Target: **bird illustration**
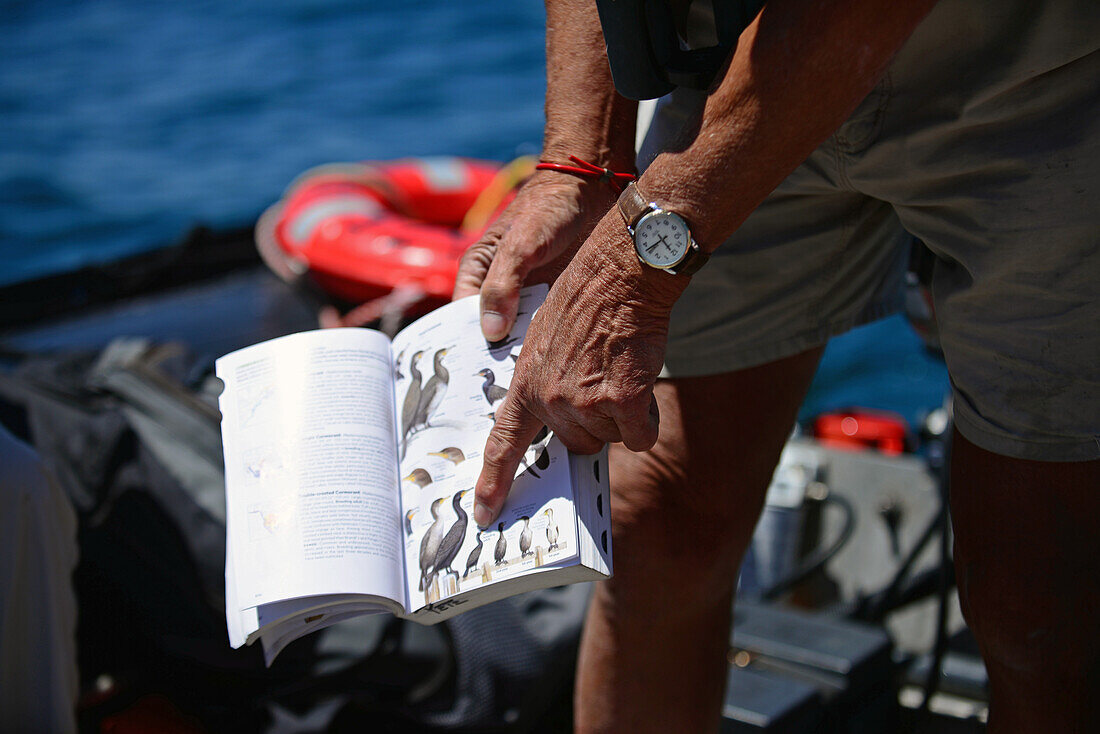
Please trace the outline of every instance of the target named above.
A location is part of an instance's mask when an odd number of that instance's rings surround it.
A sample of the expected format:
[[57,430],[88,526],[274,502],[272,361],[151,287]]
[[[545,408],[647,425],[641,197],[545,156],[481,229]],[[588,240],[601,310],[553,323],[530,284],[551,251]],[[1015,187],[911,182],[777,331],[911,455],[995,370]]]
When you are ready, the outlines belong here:
[[534,467],[544,470],[550,466],[550,455],[546,448],[552,435],[547,426],[543,426],[532,440],[520,463],[537,479],[541,476],[532,468]]
[[483,368],[475,374],[485,379],[482,387],[482,391],[489,404],[494,407],[507,396],[507,389],[495,384],[495,374],[490,368]]
[[[549,467],[550,461],[549,452],[546,451],[546,447],[552,435],[545,424],[538,432],[521,458],[521,467],[536,479],[542,478],[533,468],[545,469]],[[496,411],[484,415],[495,423],[496,417]]]
[[281,518],[279,514],[272,512],[261,512],[261,515],[263,523],[263,527],[270,533],[275,533]]
[[433,569],[434,561],[441,541],[443,537],[443,524],[439,517],[439,509],[446,498],[439,498],[432,503],[430,510],[433,520],[422,539],[420,548],[419,561],[421,572],[419,590],[424,590],[429,574]]
[[498,537],[494,551],[495,566],[499,566],[504,564],[507,547],[507,542],[504,531],[504,523],[502,522],[498,524]]
[[452,506],[456,515],[456,520],[448,530],[438,547],[432,569],[432,574],[436,575],[442,572],[458,576],[451,566],[465,538],[468,521],[468,516],[466,512],[461,506],[461,499],[473,489],[468,489],[457,492],[453,497]]
[[483,547],[482,534],[483,530],[478,530],[476,534],[476,544],[469,554],[466,563],[465,571],[462,576],[463,579],[467,578],[469,572],[477,566]]
[[520,534],[519,545],[521,553],[521,558],[525,557],[531,552],[530,550],[532,539],[532,531],[530,527],[530,518],[525,515],[520,518],[524,523],[524,527]]
[[515,343],[518,339],[518,337],[506,337],[495,342],[488,342],[487,347],[490,354],[495,354],[503,350],[509,349],[511,345]]
[[431,418],[438,408],[446,392],[449,381],[449,372],[443,363],[443,357],[448,353],[448,347],[436,351],[433,360],[434,374],[424,385],[420,393],[419,401],[413,421],[413,429],[429,427]]
[[544,470],[550,466],[550,455],[548,451],[542,451],[534,461],[534,465],[540,469]]
[[547,522],[546,535],[548,543],[548,550],[555,550],[558,546],[559,530],[553,519],[553,512],[551,508],[547,508],[543,514],[547,516]]
[[408,475],[402,478],[403,481],[410,481],[417,485],[422,490],[427,486],[433,482],[433,479],[427,470],[420,468],[416,468]]
[[437,456],[448,460],[457,465],[466,459],[465,455],[461,449],[457,447],[447,447],[438,451],[428,453],[429,456]]
[[402,455],[404,455],[404,446],[414,426],[421,395],[421,387],[422,376],[416,365],[423,353],[422,351],[416,351],[410,359],[410,369],[411,381],[402,405]]
[[411,536],[413,532],[412,523],[412,517],[417,513],[419,508],[414,507],[408,511],[405,515],[405,531],[407,536]]
[[395,360],[393,366],[395,379],[400,380],[405,377],[401,371],[401,365],[406,349],[402,349]]

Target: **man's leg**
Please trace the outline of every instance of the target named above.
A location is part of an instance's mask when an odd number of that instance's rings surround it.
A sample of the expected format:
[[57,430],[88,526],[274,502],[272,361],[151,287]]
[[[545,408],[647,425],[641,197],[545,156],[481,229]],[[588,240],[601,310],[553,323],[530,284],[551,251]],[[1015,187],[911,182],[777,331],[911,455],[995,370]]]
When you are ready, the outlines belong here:
[[1007,458],[978,448],[956,432],[953,450],[951,504],[955,534],[955,561],[962,608],[984,657],[991,684],[990,732],[1100,732],[1100,461],[1056,463]]
[[661,417],[659,442],[651,451],[637,455],[613,445],[611,464],[614,577],[598,586],[582,638],[576,696],[577,732],[716,732],[725,676],[733,587],[741,558],[751,538],[767,487],[822,352],[819,348],[777,362],[723,375],[659,381],[656,391]]

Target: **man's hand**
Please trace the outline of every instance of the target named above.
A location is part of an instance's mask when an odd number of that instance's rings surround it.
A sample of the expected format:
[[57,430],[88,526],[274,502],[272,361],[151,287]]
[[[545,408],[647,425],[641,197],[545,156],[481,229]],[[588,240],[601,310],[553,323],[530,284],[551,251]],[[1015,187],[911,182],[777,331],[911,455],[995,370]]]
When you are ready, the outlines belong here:
[[572,452],[592,454],[600,450],[606,442],[622,442],[634,452],[652,448],[658,437],[658,415],[652,389],[663,363],[671,307],[687,280],[641,266],[617,210],[606,216],[555,283],[529,328],[507,395],[496,414],[495,424],[485,447],[483,468],[476,487],[475,520],[482,527],[490,524],[500,511],[523,453],[545,423]]
[[604,182],[586,181],[558,172],[537,172],[520,191],[514,201],[490,227],[482,238],[468,249],[461,261],[454,292],[454,299],[481,293],[481,330],[488,341],[497,341],[507,336],[515,322],[520,290],[525,283],[542,282],[552,283],[564,269],[573,255],[603,214],[611,207],[615,199],[614,190]]

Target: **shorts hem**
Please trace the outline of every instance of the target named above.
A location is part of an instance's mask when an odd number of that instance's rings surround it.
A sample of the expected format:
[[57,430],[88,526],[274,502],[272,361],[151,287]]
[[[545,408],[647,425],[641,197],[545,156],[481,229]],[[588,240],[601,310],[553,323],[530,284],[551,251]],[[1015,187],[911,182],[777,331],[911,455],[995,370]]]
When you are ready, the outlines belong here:
[[672,347],[666,355],[665,363],[659,375],[661,379],[706,376],[741,370],[774,362],[824,345],[832,338],[856,328],[890,316],[901,310],[901,303],[886,303],[866,308],[857,316],[840,320],[781,341],[746,349],[734,346],[719,354],[710,354],[697,358],[676,358],[672,353]]
[[1001,455],[1019,459],[1052,462],[1080,462],[1100,459],[1100,435],[1083,439],[1071,437],[1026,438],[1012,435],[997,429],[981,419],[966,402],[957,397],[953,400],[955,426],[966,439],[980,448]]

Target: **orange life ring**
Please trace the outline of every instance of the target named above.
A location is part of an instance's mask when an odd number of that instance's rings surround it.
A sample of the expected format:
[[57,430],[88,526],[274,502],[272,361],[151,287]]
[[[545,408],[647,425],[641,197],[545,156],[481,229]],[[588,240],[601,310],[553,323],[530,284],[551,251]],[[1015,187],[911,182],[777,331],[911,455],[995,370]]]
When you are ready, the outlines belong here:
[[523,158],[506,165],[456,157],[324,165],[301,174],[288,188],[281,199],[261,216],[256,231],[257,248],[270,268],[289,281],[307,275],[326,292],[341,299],[358,303],[382,297],[398,288],[413,288],[423,293],[425,307],[433,307],[450,299],[461,254],[477,239],[495,214],[509,201],[516,186],[533,170],[534,160]]

